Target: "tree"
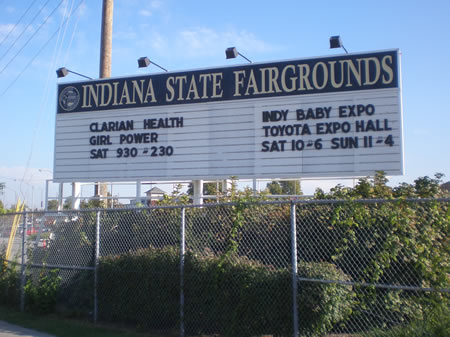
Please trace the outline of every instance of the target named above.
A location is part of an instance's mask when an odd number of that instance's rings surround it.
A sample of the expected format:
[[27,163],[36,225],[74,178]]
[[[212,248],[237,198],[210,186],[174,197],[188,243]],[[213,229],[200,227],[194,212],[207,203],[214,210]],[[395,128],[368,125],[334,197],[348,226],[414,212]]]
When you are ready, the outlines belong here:
[[302,194],[300,182],[301,181],[295,180],[291,181],[273,181],[267,185],[267,188],[270,194],[277,195],[300,195]]
[[63,209],[67,210],[72,208],[72,202],[73,198],[74,197],[70,196],[66,198],[64,203],[63,205]]
[[397,198],[403,197],[408,198],[437,198],[445,196],[445,191],[441,187],[442,180],[441,179],[445,176],[441,173],[436,173],[433,178],[426,176],[417,178],[413,184],[402,183],[397,187],[393,188],[393,196]]
[[282,188],[279,182],[277,181],[273,181],[269,183],[266,188],[270,194],[275,195],[279,195],[283,194],[282,192]]
[[[204,183],[203,186],[203,195],[217,195],[222,189],[222,182],[219,182],[218,184],[215,182],[212,182],[208,183]],[[193,184],[191,183],[189,183],[188,187],[187,194],[192,196],[194,193],[193,188]],[[217,189],[217,186],[219,186],[219,189]]]
[[423,177],[420,177],[414,181],[415,185],[415,189],[418,197],[423,198],[429,198],[441,196],[440,194],[441,192],[440,186],[441,180],[444,175],[441,173],[436,173],[434,179],[427,176]]
[[449,197],[450,195],[450,181],[447,181],[447,182],[440,185],[440,187],[443,192],[445,197]]
[[93,199],[91,199],[87,201],[83,200],[81,200],[80,204],[80,208],[83,209],[90,209],[101,208],[105,208],[105,203],[101,200]]
[[322,189],[317,189],[314,195],[315,199],[379,199],[402,198],[438,198],[446,195],[441,188],[443,173],[436,173],[433,178],[426,176],[417,178],[413,184],[403,183],[394,188],[387,186],[388,180],[384,172],[378,170],[373,179],[367,177],[359,179],[358,183],[353,187],[346,187],[340,184],[330,189],[330,193],[325,193]]
[[57,210],[58,208],[58,201],[56,200],[49,200],[47,206],[48,210]]
[[[12,212],[16,212],[16,210],[17,204],[12,204],[10,207],[9,211]],[[29,207],[25,204],[23,208],[25,210]]]

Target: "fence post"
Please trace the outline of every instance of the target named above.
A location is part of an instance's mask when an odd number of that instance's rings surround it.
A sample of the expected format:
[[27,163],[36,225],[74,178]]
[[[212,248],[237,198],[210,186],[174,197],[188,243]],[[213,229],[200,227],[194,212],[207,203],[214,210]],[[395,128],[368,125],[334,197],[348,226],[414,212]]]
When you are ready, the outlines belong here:
[[25,270],[26,258],[25,260],[26,254],[26,241],[27,223],[28,219],[27,212],[24,212],[23,221],[22,241],[21,258],[21,275],[20,296],[20,311],[23,312],[25,311],[25,287],[26,275]]
[[181,213],[180,236],[180,337],[184,337],[184,280],[184,274],[185,252],[185,207],[181,207]]
[[97,323],[98,315],[98,267],[99,263],[100,247],[100,225],[101,211],[97,211],[96,222],[96,234],[95,232],[96,237],[95,242],[95,255],[94,276],[94,308],[93,317],[94,323]]
[[294,202],[295,201],[291,201],[290,212],[291,234],[291,252],[292,274],[292,292],[293,308],[292,306],[293,312],[293,327],[294,337],[297,337],[299,332],[298,329],[298,316],[297,299],[298,285],[297,280],[298,282],[297,273],[297,246],[296,223],[296,206]]

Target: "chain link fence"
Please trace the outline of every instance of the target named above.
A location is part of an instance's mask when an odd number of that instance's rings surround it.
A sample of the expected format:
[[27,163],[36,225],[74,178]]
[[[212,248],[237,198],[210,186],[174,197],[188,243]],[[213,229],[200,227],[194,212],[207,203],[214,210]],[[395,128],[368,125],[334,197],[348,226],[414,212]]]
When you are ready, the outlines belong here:
[[[448,231],[450,215],[448,199],[432,200],[298,201],[170,206],[149,208],[27,213],[0,216],[0,250],[4,256],[0,278],[0,301],[27,311],[46,312],[56,311],[74,317],[91,317],[94,321],[111,322],[165,335],[202,336],[391,336],[421,335],[417,331],[427,331],[436,325],[448,333],[449,281],[449,258]],[[15,230],[16,234],[13,240],[10,234]]]

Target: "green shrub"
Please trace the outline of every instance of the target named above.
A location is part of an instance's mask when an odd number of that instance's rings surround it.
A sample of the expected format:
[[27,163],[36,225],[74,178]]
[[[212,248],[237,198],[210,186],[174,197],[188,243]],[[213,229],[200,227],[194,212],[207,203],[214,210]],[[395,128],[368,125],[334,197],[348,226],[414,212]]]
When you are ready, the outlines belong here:
[[[352,312],[353,295],[351,286],[337,283],[324,283],[309,281],[299,282],[298,288],[299,294],[298,298],[299,316],[299,326],[302,333],[314,336],[322,336],[333,328],[338,323],[343,324]],[[305,278],[332,281],[348,281],[349,277],[342,271],[333,264],[323,262],[321,263],[303,263],[299,265],[298,272],[299,276]]]
[[[297,216],[298,222],[298,243],[300,259],[307,261],[325,261],[334,263],[346,274],[350,276],[352,281],[368,283],[441,289],[449,289],[448,268],[450,261],[448,238],[450,214],[448,203],[439,201],[413,202],[402,200],[375,203],[357,202],[351,199],[346,201],[332,204],[307,204],[298,206]],[[353,311],[351,321],[347,325],[346,332],[358,332],[363,321],[366,328],[381,327],[385,328],[410,321],[423,314],[424,306],[420,303],[416,303],[417,293],[392,289],[386,289],[371,287],[355,287],[356,301],[358,305]],[[331,197],[349,199],[353,190],[349,189],[336,189]],[[378,187],[360,183],[357,187],[361,190],[365,187],[372,189]]]
[[58,296],[57,311],[65,316],[70,317],[88,318],[92,317],[92,312],[94,305],[94,271],[87,270],[83,271],[71,272],[71,277],[67,281],[62,283],[61,288],[60,295]]
[[150,248],[115,256],[104,257],[100,260],[99,271],[98,299],[99,319],[132,325],[142,328],[167,329],[174,328],[179,320],[179,255],[177,250],[169,248],[165,249],[155,249]]
[[450,312],[447,300],[442,303],[436,303],[424,311],[424,315],[421,319],[417,319],[404,326],[399,326],[386,330],[376,329],[367,334],[367,337],[408,337],[412,336],[417,337],[445,337],[450,336]]
[[20,274],[16,270],[16,265],[9,263],[10,264],[5,263],[4,259],[0,257],[0,303],[4,305],[9,305],[13,306],[18,307],[20,298]]
[[33,282],[32,278],[29,278],[25,286],[25,309],[37,314],[46,314],[54,312],[57,301],[57,297],[60,291],[61,279],[59,275],[59,271],[55,269],[48,271],[43,268],[36,283]]
[[[214,255],[198,256],[188,252],[185,258],[184,292],[185,298],[184,316],[186,333],[190,335],[209,334],[219,334],[225,336],[271,334],[281,336],[292,334],[292,276],[288,268],[276,268],[252,261],[245,257],[229,256],[225,258]],[[172,329],[178,327],[180,307],[179,250],[149,248],[137,252],[102,258],[99,269],[99,316],[102,320],[134,325],[142,328],[159,329]],[[301,328],[304,333],[320,335],[330,330],[336,323],[344,321],[350,313],[352,301],[350,287],[334,284],[309,283],[301,282],[299,286],[299,315],[304,318],[306,312],[309,316],[301,322]],[[349,278],[334,265],[327,263],[311,263],[299,266],[299,276],[345,281]]]
[[225,336],[231,336],[242,335],[246,336],[272,333],[280,335],[292,334],[292,304],[291,275],[287,269],[276,269],[259,264],[242,257],[231,257],[225,260],[215,256],[199,257],[189,253],[186,257],[185,276],[185,306],[186,330],[188,334],[210,334],[219,333]]

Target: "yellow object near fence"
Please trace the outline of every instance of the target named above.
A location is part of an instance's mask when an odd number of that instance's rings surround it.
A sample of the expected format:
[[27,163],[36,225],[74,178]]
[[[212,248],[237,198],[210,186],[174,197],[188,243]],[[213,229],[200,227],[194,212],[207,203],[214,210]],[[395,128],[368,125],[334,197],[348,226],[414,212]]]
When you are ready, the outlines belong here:
[[20,198],[17,203],[15,213],[16,211],[13,222],[6,252],[5,261],[6,259],[5,264],[7,264],[7,260],[9,260],[14,240],[19,223],[22,216],[21,212],[23,211],[25,203],[21,203]]

